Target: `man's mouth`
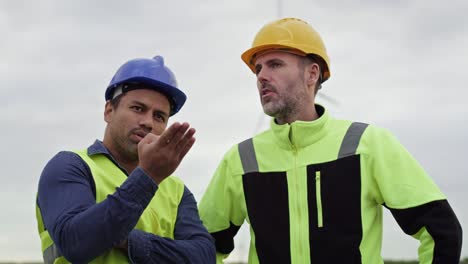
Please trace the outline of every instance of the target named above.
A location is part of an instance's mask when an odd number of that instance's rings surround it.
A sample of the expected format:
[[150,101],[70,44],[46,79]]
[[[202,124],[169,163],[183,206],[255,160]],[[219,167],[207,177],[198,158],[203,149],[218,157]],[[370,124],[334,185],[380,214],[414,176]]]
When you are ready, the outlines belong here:
[[142,140],[148,133],[141,130],[137,130],[133,132],[132,135],[135,135],[138,141],[138,142]]
[[267,97],[275,93],[276,91],[276,89],[271,85],[265,82],[265,83],[262,84],[262,87],[260,91],[260,95],[262,98]]
[[268,88],[263,88],[260,92],[260,93],[262,100],[266,99],[270,97],[275,93],[274,89]]
[[266,89],[262,89],[261,94],[262,96],[267,95],[273,93],[273,91],[267,88]]

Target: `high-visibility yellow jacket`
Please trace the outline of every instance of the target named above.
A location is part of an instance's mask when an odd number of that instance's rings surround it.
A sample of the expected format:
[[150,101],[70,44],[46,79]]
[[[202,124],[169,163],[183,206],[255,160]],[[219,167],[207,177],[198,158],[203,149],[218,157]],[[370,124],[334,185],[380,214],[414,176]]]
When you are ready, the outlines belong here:
[[461,249],[461,227],[445,197],[419,164],[391,134],[383,129],[365,124],[333,119],[323,107],[316,105],[320,118],[310,122],[297,121],[290,124],[278,125],[272,120],[270,129],[231,148],[220,163],[199,205],[200,215],[209,232],[215,237],[219,264],[234,248],[233,238],[245,219],[250,225],[250,240],[249,263],[356,263],[375,264],[384,263],[381,256],[382,234],[382,205],[389,208],[403,230],[421,241],[419,255],[421,263],[458,263]]

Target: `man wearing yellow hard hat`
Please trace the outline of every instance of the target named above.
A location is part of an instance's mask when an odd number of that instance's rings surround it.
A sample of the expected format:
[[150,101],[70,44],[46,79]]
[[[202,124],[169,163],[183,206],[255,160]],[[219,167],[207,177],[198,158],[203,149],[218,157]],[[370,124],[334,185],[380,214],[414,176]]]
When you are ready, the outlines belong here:
[[248,263],[354,263],[375,264],[384,263],[381,256],[382,234],[382,206],[389,209],[404,232],[420,240],[419,259],[421,263],[458,263],[461,251],[462,237],[461,227],[445,196],[419,164],[389,131],[385,129],[363,123],[334,119],[324,107],[315,103],[315,97],[322,84],[331,76],[330,61],[320,35],[305,21],[295,18],[285,18],[267,24],[256,35],[252,47],[242,54],[242,59],[256,76],[258,90],[264,112],[271,117],[270,129],[234,146],[226,153],[216,171],[199,205],[200,215],[205,225],[216,241],[217,259],[219,264],[234,248],[233,238],[245,220],[249,223],[251,237]]

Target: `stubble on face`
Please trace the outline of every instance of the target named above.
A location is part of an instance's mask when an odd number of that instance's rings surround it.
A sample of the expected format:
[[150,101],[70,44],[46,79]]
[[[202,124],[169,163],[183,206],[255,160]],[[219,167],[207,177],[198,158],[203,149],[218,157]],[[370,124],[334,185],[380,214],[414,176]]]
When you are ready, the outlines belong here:
[[271,84],[267,83],[262,84],[262,89],[266,88],[270,90],[275,93],[276,98],[269,98],[264,100],[260,95],[260,97],[264,113],[279,120],[289,120],[294,117],[298,115],[301,110],[304,106],[307,95],[305,89],[301,88],[304,81],[304,75],[298,74],[297,78],[292,78],[285,86],[279,89],[275,86]]
[[112,142],[117,154],[118,153],[120,157],[119,158],[124,160],[128,162],[133,162],[138,161],[138,142],[131,140],[131,137],[135,132],[138,128],[128,128],[123,125],[119,122],[115,122],[114,125],[109,127]]
[[270,90],[275,94],[276,98],[270,98],[264,99],[260,97],[264,113],[268,115],[273,117],[284,116],[288,116],[294,112],[295,102],[286,96],[285,96],[283,92],[278,90],[274,85],[268,84],[263,85]]

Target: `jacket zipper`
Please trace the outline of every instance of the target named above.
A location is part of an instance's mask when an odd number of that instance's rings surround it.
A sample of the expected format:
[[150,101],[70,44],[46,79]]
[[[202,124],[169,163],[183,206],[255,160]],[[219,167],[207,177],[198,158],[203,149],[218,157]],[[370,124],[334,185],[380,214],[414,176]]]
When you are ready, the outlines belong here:
[[317,213],[317,219],[318,227],[321,228],[323,227],[323,216],[322,209],[321,190],[321,175],[320,171],[316,171],[315,176],[316,195]]
[[[299,237],[299,241],[296,241],[296,246],[298,250],[300,258],[302,258],[303,253],[302,246],[303,246],[301,242],[303,241],[302,234],[303,231],[301,229],[302,224],[301,213],[301,207],[298,200],[298,204],[297,202],[295,210],[297,210],[298,222],[297,228],[297,233]],[[291,146],[293,151],[294,159],[294,173],[295,183],[296,195],[296,199],[301,199],[297,196],[300,192],[300,185],[298,181],[297,166],[297,155],[298,155],[296,146],[292,143]]]
[[294,183],[294,188],[295,190],[294,194],[296,202],[293,210],[296,210],[297,224],[294,228],[296,234],[298,239],[294,241],[294,247],[296,248],[297,256],[295,256],[296,261],[302,262],[305,254],[304,245],[303,240],[304,242],[303,232],[302,228],[303,222],[301,210],[302,210],[302,206],[300,196],[301,198],[301,185],[299,181],[300,179],[297,166],[298,150],[294,143],[294,138],[295,134],[293,132],[293,128],[291,128],[291,147],[294,159],[293,175]]

